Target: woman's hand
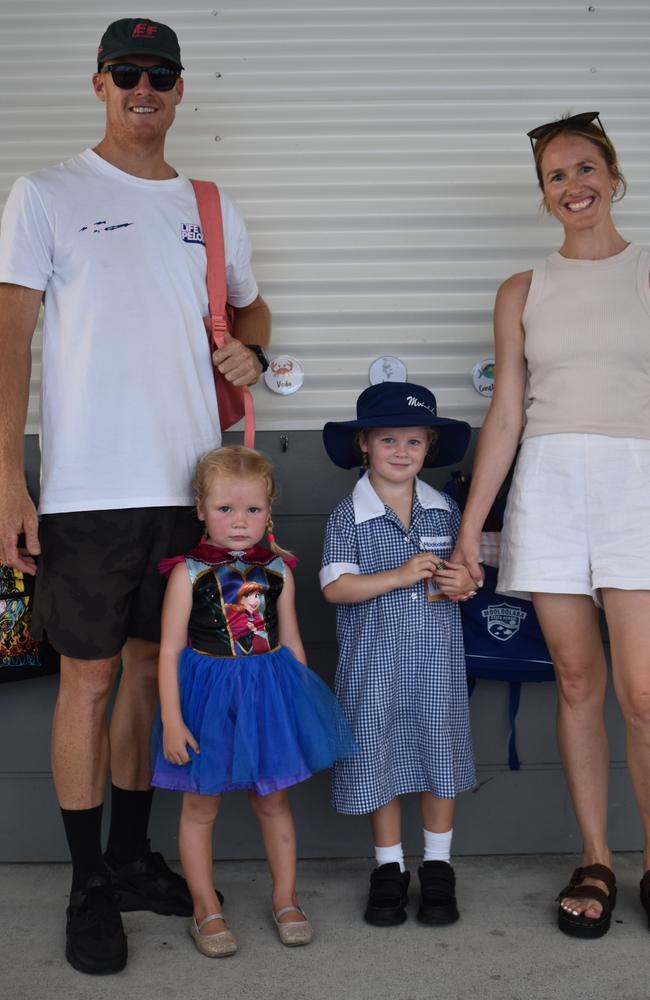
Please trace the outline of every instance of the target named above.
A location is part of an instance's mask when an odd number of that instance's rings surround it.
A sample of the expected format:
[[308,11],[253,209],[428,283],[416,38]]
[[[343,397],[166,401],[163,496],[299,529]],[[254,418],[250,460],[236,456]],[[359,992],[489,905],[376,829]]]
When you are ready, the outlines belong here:
[[474,581],[466,567],[461,564],[445,560],[440,560],[433,578],[440,591],[447,597],[463,600],[476,595],[476,591]]
[[464,566],[467,570],[473,584],[471,590],[483,586],[484,574],[479,561],[480,557],[480,539],[467,539],[459,537],[457,544],[448,562],[451,563]]
[[191,759],[187,749],[188,745],[195,753],[200,754],[199,746],[193,735],[181,719],[177,722],[169,724],[163,724],[163,753],[166,760],[170,763],[180,765],[189,763]]

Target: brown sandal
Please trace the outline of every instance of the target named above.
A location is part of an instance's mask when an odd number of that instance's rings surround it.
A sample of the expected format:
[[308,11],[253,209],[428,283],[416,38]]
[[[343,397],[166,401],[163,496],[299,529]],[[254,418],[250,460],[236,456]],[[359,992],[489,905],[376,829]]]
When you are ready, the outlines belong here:
[[[560,906],[558,914],[558,928],[568,935],[583,938],[597,938],[603,936],[609,929],[611,921],[611,913],[615,907],[617,891],[615,875],[609,867],[601,864],[593,864],[588,866],[576,868],[572,875],[569,884],[555,897],[558,902],[567,897],[578,899],[592,899],[602,905],[602,912],[599,918],[589,918],[583,914],[573,915]],[[595,878],[605,883],[608,893],[597,886],[582,884],[586,878]],[[650,877],[647,884],[650,893]]]

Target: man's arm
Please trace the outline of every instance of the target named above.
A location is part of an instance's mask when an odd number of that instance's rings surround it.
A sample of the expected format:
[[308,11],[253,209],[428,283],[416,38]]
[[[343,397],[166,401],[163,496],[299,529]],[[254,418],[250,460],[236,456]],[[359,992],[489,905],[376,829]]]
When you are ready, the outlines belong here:
[[261,373],[262,367],[256,355],[245,347],[246,344],[254,344],[265,347],[269,344],[271,333],[271,312],[260,295],[247,306],[234,309],[234,318],[232,338],[227,340],[224,347],[212,354],[213,363],[226,378],[238,386],[255,384]]
[[[0,561],[29,574],[35,574],[34,556],[41,552],[38,540],[38,520],[34,505],[27,491],[24,470],[24,435],[29,395],[31,368],[31,344],[38,316],[43,292],[19,285],[0,283],[0,290],[0,409]],[[17,549],[17,537],[25,532],[25,549]]]

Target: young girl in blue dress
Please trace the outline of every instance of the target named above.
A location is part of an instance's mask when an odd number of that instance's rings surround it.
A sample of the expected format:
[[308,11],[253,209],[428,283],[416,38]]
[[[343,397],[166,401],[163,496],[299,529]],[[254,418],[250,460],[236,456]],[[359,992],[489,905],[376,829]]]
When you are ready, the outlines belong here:
[[362,465],[367,470],[348,497],[337,506],[329,517],[320,579],[325,599],[337,605],[338,665],[334,689],[361,751],[356,757],[336,763],[333,773],[333,803],[339,813],[369,814],[376,855],[365,918],[369,923],[385,927],[405,921],[409,875],[404,866],[399,795],[419,792],[424,835],[424,859],[418,872],[422,889],[417,919],[426,924],[446,924],[458,919],[454,874],[450,860],[455,797],[476,782],[469,724],[465,664],[458,604],[446,598],[473,596],[474,584],[465,567],[449,563],[461,518],[454,501],[417,478],[422,466],[444,466],[458,462],[465,453],[471,430],[465,422],[437,417],[435,396],[426,388],[415,384],[386,382],[366,388],[357,401],[357,420],[325,424],[324,445],[333,463],[346,469]]
[[[322,680],[307,668],[294,606],[293,556],[278,547],[272,535],[271,504],[276,492],[271,464],[259,453],[242,447],[227,447],[208,453],[199,464],[194,483],[198,515],[205,525],[205,539],[191,552],[160,564],[170,575],[163,608],[159,671],[162,731],[159,735],[152,785],[184,791],[179,834],[180,859],[195,907],[189,930],[199,951],[213,958],[234,954],[238,945],[224,918],[212,875],[212,834],[223,791],[245,789],[258,820],[273,882],[272,914],[283,945],[308,945],[313,933],[296,897],[296,837],[286,789],[331,765],[337,757],[354,751],[354,743],[334,697]],[[268,532],[269,548],[259,544]]]

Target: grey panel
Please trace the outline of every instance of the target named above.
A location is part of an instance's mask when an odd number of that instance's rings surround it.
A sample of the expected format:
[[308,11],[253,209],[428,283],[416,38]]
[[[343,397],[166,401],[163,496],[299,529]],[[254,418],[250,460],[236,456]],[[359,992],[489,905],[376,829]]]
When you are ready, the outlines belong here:
[[[456,853],[518,853],[579,850],[578,835],[559,762],[555,736],[555,684],[524,684],[517,727],[521,772],[507,770],[508,716],[508,687],[504,683],[479,680],[470,704],[480,778],[478,790],[459,799],[454,846]],[[298,613],[309,662],[330,684],[333,680],[337,653],[334,631],[334,608],[322,599],[317,579],[324,524],[329,511],[354,484],[355,474],[335,469],[323,453],[319,432],[290,432],[288,451],[282,452],[278,433],[259,434],[258,445],[274,459],[283,493],[277,507],[276,532],[280,541],[301,556],[296,574]],[[0,686],[0,804],[4,821],[0,828],[0,861],[66,860],[67,853],[49,770],[49,744],[52,709],[56,695],[56,677]],[[292,792],[302,857],[368,856],[370,848],[367,818],[337,816],[330,807],[327,775],[319,775]],[[606,713],[612,759],[611,786],[611,843],[616,850],[639,849],[641,834],[626,769],[624,727],[611,688],[607,696]],[[235,858],[262,856],[258,831],[244,794],[227,795],[216,833],[216,855]],[[152,831],[156,846],[176,858],[179,796],[160,792],[155,799]],[[411,795],[404,802],[406,850],[418,854],[421,836],[417,797]],[[35,438],[27,438],[27,462],[31,489],[38,480],[38,451]],[[448,470],[429,472],[426,477],[440,488],[447,479]]]
[[[524,686],[518,730],[522,771],[512,772],[507,769],[507,688],[499,682],[479,682],[471,707],[479,771],[478,790],[460,796],[455,827],[454,851],[459,854],[579,851],[578,834],[557,755],[554,732],[554,684],[532,684]],[[0,861],[61,861],[68,857],[49,771],[49,737],[51,712],[56,692],[56,678],[45,678],[3,687],[0,699],[0,800],[4,820],[0,828]],[[292,792],[301,857],[366,856],[370,850],[367,818],[337,816],[330,807],[327,775],[318,775]],[[260,857],[261,849],[256,824],[242,792],[227,796],[216,832],[216,855],[225,858]],[[622,763],[614,763],[611,770],[611,840],[614,850],[637,850],[641,842],[641,833],[627,771]],[[177,857],[177,821],[180,798],[172,793],[158,792],[155,799],[152,833],[156,845],[172,857]],[[404,840],[408,853],[419,852],[421,835],[416,795],[404,799]],[[609,691],[607,712],[613,755],[620,761],[624,744],[620,714]],[[333,668],[334,645],[316,644],[308,647],[314,667],[327,678]]]

